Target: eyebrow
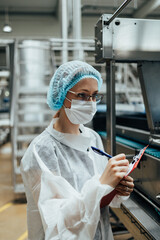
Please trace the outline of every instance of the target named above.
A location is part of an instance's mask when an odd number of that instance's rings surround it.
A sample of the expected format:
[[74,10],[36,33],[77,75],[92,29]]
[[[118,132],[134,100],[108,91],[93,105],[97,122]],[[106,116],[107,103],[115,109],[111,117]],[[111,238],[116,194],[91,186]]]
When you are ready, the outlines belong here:
[[[78,91],[82,91],[89,92],[89,90],[85,89],[81,89]],[[98,91],[99,90],[95,90],[94,93],[97,93]]]

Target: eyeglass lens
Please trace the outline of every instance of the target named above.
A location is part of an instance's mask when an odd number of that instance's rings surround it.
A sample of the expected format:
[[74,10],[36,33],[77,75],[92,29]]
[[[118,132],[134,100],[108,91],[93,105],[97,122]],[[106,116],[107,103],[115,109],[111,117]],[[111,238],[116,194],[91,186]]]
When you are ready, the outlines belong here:
[[76,95],[78,96],[76,97],[83,99],[81,100],[89,101],[91,97],[93,101],[100,102],[102,100],[103,96],[104,95],[98,94],[89,95],[85,93],[77,93],[72,91],[68,91]]

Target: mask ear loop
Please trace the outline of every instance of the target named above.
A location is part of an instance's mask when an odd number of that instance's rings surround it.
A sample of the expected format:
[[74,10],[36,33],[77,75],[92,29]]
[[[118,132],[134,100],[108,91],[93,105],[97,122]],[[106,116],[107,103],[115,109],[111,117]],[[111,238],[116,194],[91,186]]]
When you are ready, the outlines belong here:
[[[71,100],[66,97],[67,100],[72,103],[72,100]],[[66,108],[64,104],[63,103],[63,107]]]
[[72,100],[71,100],[66,97],[66,99],[70,102],[72,102]]

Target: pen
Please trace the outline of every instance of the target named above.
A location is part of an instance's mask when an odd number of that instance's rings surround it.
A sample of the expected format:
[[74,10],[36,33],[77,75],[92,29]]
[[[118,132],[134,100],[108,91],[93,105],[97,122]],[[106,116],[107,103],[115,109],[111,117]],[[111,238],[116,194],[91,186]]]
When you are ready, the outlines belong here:
[[98,154],[106,156],[110,158],[112,158],[112,156],[105,152],[103,152],[103,151],[92,146],[91,145],[92,150]]
[[[126,155],[127,160],[128,158],[132,158],[133,159],[131,163],[129,164],[134,164],[138,162],[136,161],[139,161],[144,153],[146,149],[149,145],[147,145],[147,146],[140,150],[139,154],[135,155],[137,156],[130,155]],[[101,155],[108,156],[106,157],[111,158],[113,157],[109,154],[105,152],[104,152],[101,150],[92,146],[91,145],[92,150],[98,154]]]

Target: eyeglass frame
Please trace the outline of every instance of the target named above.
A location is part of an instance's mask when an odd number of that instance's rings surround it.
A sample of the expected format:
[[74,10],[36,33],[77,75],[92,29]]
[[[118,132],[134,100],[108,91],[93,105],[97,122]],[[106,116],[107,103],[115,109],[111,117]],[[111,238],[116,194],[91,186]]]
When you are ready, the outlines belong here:
[[94,101],[97,103],[98,103],[102,100],[104,95],[102,94],[97,93],[92,95],[91,95],[84,93],[83,94],[87,96],[85,97],[88,97],[83,99],[82,97],[78,96],[78,94],[82,94],[83,93],[80,93],[68,90],[70,91],[67,92],[69,92],[76,95],[78,97],[82,99],[83,100],[81,101],[86,101],[84,100],[89,101],[91,97],[92,99],[95,98],[96,99],[95,95],[96,96],[97,95],[101,97],[98,101]]

